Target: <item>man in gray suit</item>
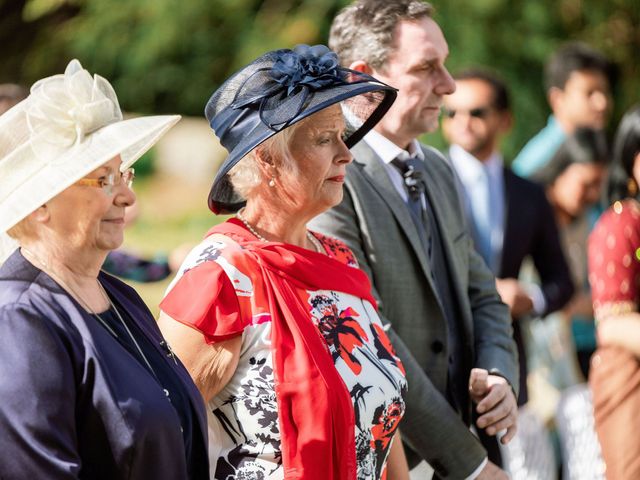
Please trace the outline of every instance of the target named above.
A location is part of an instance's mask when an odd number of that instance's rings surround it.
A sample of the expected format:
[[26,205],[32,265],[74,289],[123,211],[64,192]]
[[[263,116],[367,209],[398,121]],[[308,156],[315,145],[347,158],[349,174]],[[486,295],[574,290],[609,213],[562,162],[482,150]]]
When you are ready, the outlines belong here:
[[449,50],[441,30],[431,17],[431,5],[415,0],[359,0],[336,16],[331,30],[330,45],[347,67],[368,73],[399,89],[398,99],[376,128],[352,149],[355,159],[348,169],[343,203],[314,220],[312,227],[338,237],[347,243],[370,278],[384,319],[394,326],[390,336],[407,369],[409,392],[401,433],[412,449],[431,464],[439,478],[507,478],[503,472],[486,458],[486,452],[468,430],[475,413],[477,426],[491,435],[506,429],[502,442],[506,443],[515,435],[517,410],[514,390],[518,384],[517,360],[508,309],[499,299],[492,274],[475,251],[467,231],[451,168],[438,152],[415,141],[419,135],[437,129],[442,96],[453,92],[456,86],[444,65]]

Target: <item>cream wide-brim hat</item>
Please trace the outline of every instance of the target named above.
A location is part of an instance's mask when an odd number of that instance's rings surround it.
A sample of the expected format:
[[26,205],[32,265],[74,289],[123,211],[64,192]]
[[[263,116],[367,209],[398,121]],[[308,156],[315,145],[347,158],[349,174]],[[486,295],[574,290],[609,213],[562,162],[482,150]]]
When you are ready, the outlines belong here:
[[91,76],[76,59],[68,64],[64,75],[57,75],[40,80],[32,87],[30,96],[0,116],[0,265],[18,245],[7,236],[7,231],[42,205],[85,176],[118,155],[122,158],[122,170],[128,168],[156,143],[161,136],[180,120],[179,115],[149,116],[123,120],[115,93],[108,81],[97,75]]

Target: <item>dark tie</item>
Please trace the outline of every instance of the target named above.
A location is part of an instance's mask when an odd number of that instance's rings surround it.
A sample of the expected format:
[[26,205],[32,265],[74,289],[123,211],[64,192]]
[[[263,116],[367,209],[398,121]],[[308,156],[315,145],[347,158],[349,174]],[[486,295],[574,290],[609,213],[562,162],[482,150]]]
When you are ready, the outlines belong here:
[[408,197],[406,202],[409,208],[409,211],[421,238],[429,259],[431,258],[432,250],[432,236],[429,228],[427,228],[428,222],[425,218],[425,213],[423,207],[423,196],[426,203],[425,190],[425,182],[424,177],[426,173],[423,163],[418,158],[410,157],[405,160],[396,158],[391,162],[393,166],[397,168],[403,177],[404,185]]

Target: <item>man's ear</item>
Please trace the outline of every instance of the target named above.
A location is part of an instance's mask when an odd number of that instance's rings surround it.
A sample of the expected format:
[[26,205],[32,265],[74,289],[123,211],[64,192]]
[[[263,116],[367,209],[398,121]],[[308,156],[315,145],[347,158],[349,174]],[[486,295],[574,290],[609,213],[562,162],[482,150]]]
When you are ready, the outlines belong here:
[[358,60],[358,61],[353,62],[348,68],[355,71],[361,72],[366,74],[371,75],[373,74],[373,70],[368,63],[362,60]]
[[500,124],[500,128],[502,133],[506,133],[510,131],[513,126],[514,122],[514,118],[513,114],[509,111],[507,111],[502,113],[501,123]]
[[551,87],[547,93],[547,99],[552,111],[556,111],[559,107],[564,91],[557,87]]

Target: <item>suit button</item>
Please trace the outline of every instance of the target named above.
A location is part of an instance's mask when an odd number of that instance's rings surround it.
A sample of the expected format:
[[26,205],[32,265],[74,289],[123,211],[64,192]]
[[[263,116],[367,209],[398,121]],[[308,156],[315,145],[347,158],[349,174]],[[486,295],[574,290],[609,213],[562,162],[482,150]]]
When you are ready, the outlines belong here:
[[443,342],[439,340],[436,340],[432,342],[431,347],[432,352],[437,354],[442,352],[444,350],[444,346]]

